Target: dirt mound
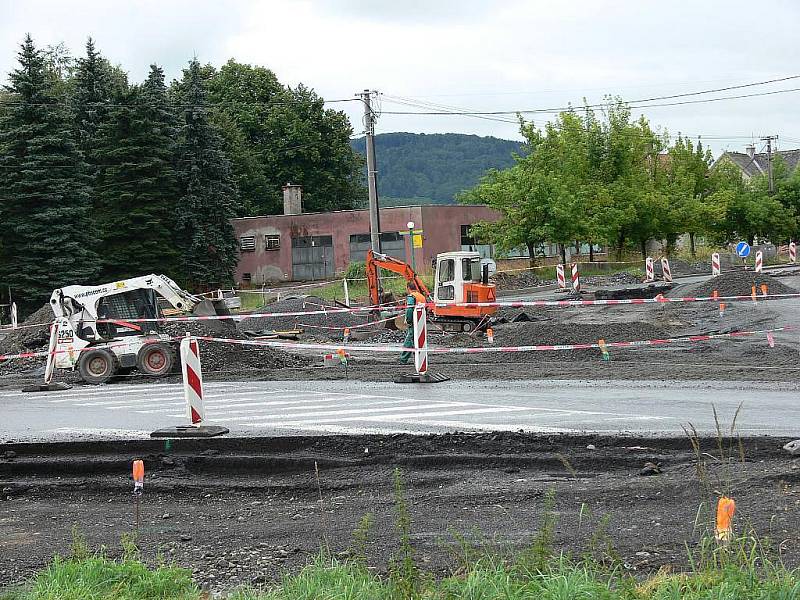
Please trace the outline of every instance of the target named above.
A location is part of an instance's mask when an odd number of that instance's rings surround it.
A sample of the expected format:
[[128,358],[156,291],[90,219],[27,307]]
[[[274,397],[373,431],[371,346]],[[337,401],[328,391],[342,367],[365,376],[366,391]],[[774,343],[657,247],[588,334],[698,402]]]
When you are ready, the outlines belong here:
[[623,323],[549,323],[529,322],[504,324],[495,328],[495,335],[496,343],[504,345],[557,345],[587,343],[596,343],[598,339],[603,339],[608,342],[627,341],[660,338],[667,336],[664,330],[647,322],[638,321]]
[[[46,348],[49,338],[49,329],[46,325],[52,322],[54,318],[49,302],[30,315],[21,325],[25,327],[8,333],[4,339],[0,340],[0,354],[9,354],[37,350]],[[33,325],[43,325],[40,327],[30,327]]]
[[[316,314],[282,316],[247,318],[240,321],[237,326],[239,332],[262,332],[272,330],[283,330],[304,329],[307,337],[318,339],[341,339],[345,327],[360,326],[369,323],[369,312],[324,312]],[[341,306],[315,296],[297,296],[283,299],[258,310],[257,312],[282,313],[307,312],[335,310],[342,310]],[[366,333],[366,330],[372,331],[372,327],[359,327],[359,333]],[[384,328],[383,323],[374,326],[376,331]]]
[[752,286],[756,286],[757,294],[761,294],[760,285],[767,284],[769,294],[789,294],[798,292],[777,279],[765,274],[740,270],[726,273],[701,283],[677,286],[666,295],[670,297],[710,297],[715,290],[722,296],[751,295]]

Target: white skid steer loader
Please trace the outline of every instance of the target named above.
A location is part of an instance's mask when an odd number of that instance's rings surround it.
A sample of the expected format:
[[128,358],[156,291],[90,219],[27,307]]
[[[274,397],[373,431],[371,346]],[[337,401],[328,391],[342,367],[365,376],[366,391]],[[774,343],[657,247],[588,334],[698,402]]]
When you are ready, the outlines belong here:
[[158,322],[130,322],[125,319],[161,319],[163,315],[159,302],[159,297],[178,311],[198,315],[228,314],[224,301],[203,299],[188,293],[166,276],[153,274],[95,286],[73,285],[54,290],[50,301],[57,329],[57,342],[54,363],[56,368],[78,370],[82,379],[90,384],[101,384],[119,374],[125,374],[135,369],[146,375],[161,377],[168,375],[175,367],[177,343],[160,331]]

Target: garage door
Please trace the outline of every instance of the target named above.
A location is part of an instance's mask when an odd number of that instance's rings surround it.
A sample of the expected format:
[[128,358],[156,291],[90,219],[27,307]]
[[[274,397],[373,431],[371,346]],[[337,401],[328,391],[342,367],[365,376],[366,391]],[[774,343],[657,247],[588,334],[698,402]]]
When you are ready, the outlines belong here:
[[335,273],[335,266],[332,236],[305,236],[292,238],[292,268],[293,280],[313,280],[331,278]]

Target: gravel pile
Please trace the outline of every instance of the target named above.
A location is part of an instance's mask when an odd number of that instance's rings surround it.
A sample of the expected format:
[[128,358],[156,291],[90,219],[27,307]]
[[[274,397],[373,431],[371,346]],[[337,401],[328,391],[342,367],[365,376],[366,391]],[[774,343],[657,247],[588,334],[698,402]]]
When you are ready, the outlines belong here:
[[[331,312],[316,314],[250,318],[241,320],[237,325],[239,333],[275,330],[286,330],[301,329],[305,330],[304,340],[341,340],[344,328],[369,323],[369,312]],[[341,306],[314,296],[298,296],[284,299],[257,310],[256,312],[285,313],[341,309]],[[366,333],[364,330],[374,331],[371,327],[365,328],[359,327],[359,334]],[[381,332],[384,328],[384,324],[377,324],[374,329]]]
[[36,325],[43,325],[39,327],[24,328],[9,332],[4,339],[0,340],[0,354],[9,354],[35,350],[46,349],[49,339],[49,328],[45,325],[53,322],[54,316],[49,302],[29,316],[21,325],[27,326]]
[[732,271],[700,283],[678,286],[668,293],[667,297],[710,297],[715,289],[721,296],[750,295],[753,284],[757,289],[757,294],[761,294],[760,285],[767,284],[769,294],[790,294],[798,291],[788,286],[779,280],[763,273],[758,274],[753,271]]
[[[496,344],[515,346],[520,345],[540,345],[594,343],[600,338],[610,342],[640,340],[666,337],[667,333],[662,329],[645,321],[623,323],[547,323],[529,322],[498,325],[494,330]],[[482,338],[469,337],[469,341],[474,342]],[[455,343],[459,343],[463,335],[459,335]]]

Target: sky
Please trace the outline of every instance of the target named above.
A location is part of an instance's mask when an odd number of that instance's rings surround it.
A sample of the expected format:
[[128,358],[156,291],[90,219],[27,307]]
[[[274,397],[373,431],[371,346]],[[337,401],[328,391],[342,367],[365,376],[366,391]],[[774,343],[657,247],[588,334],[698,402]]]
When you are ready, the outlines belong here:
[[[797,48],[800,2],[789,0],[738,1],[556,0],[210,0],[0,0],[0,81],[15,67],[17,46],[28,32],[40,47],[63,42],[78,57],[89,35],[108,59],[128,72],[132,81],[143,80],[151,63],[163,65],[169,78],[175,78],[191,57],[219,66],[229,59],[269,67],[284,84],[312,86],[326,100],[348,100],[364,88],[379,91],[377,132],[466,133],[520,140],[515,116],[405,115],[392,112],[443,111],[429,104],[445,105],[444,112],[539,110],[601,102],[608,93],[629,101],[707,90],[800,75]],[[633,109],[673,135],[701,136],[717,155],[723,150],[742,151],[752,140],[761,151],[764,135],[778,135],[778,148],[800,148],[800,91],[747,98]],[[800,88],[800,77],[776,83],[665,101],[684,101]],[[363,105],[355,101],[329,104],[348,113],[356,135],[362,132]],[[550,112],[524,115],[539,127],[554,116]]]

